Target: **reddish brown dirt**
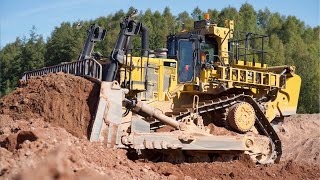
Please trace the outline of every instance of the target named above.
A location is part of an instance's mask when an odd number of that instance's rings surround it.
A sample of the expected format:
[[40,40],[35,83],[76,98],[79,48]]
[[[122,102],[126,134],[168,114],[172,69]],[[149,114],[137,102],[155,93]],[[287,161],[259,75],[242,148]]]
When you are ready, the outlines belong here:
[[286,119],[278,125],[278,131],[283,143],[284,153],[282,161],[278,164],[268,165],[255,165],[245,157],[231,162],[197,163],[190,163],[174,164],[163,162],[157,163],[137,161],[132,161],[127,158],[126,151],[109,149],[98,143],[89,143],[86,137],[98,95],[98,88],[91,82],[81,78],[63,74],[53,75],[33,79],[24,87],[17,90],[0,100],[0,179],[122,179],[227,179],[320,179],[319,157],[320,147],[319,141],[320,137],[319,131],[320,127],[319,115],[297,115]]
[[96,85],[85,79],[65,74],[51,74],[44,77],[38,77],[32,78],[24,88],[19,88],[15,91],[1,100],[2,106],[0,112],[11,116],[14,120],[21,119],[37,118],[42,117],[47,122],[51,123],[52,125],[64,127],[67,131],[76,136],[80,137],[87,134],[89,123],[91,118],[94,113],[96,104],[99,96],[99,87]]
[[320,165],[320,114],[305,114],[303,115],[296,115],[291,117],[285,118],[284,122],[278,125],[278,133],[282,141],[284,154],[283,155],[283,159],[289,160],[293,160],[299,162],[314,163]]

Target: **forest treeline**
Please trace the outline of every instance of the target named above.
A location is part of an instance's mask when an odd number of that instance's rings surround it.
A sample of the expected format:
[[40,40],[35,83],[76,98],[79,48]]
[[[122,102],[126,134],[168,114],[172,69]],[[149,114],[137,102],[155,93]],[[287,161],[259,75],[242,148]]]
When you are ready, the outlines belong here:
[[[185,11],[175,15],[172,14],[169,7],[166,7],[163,12],[147,10],[139,13],[137,20],[144,23],[150,29],[150,48],[154,49],[166,46],[166,38],[168,34],[180,31],[183,22],[187,30],[193,27],[193,21],[198,19],[198,16],[204,13],[209,13],[212,21],[223,27],[224,19],[231,19],[235,21],[235,30],[270,35],[269,40],[265,44],[265,48],[268,52],[265,56],[266,62],[270,65],[296,65],[296,73],[302,77],[302,84],[298,111],[301,113],[319,113],[320,65],[319,67],[320,55],[319,45],[320,47],[319,32],[320,26],[314,27],[307,26],[304,22],[298,19],[294,16],[283,16],[277,12],[274,13],[267,9],[256,11],[251,4],[244,3],[239,10],[233,7],[227,7],[219,11],[215,9],[202,10],[196,7],[191,14]],[[17,37],[15,42],[8,44],[0,50],[0,56],[1,60],[0,83],[0,96],[7,94],[17,87],[18,81],[21,77],[23,72],[47,66],[53,65],[78,59],[86,36],[86,31],[91,24],[95,23],[107,29],[107,35],[104,41],[97,43],[95,50],[107,56],[108,56],[114,47],[119,30],[119,24],[128,11],[132,11],[132,7],[126,12],[121,10],[109,15],[97,18],[93,20],[80,22],[83,28],[79,28],[79,22],[64,22],[54,29],[50,36],[45,41],[42,35],[37,34],[36,29],[32,28],[28,37]],[[134,38],[132,43],[134,47],[139,47],[140,41],[138,38]]]

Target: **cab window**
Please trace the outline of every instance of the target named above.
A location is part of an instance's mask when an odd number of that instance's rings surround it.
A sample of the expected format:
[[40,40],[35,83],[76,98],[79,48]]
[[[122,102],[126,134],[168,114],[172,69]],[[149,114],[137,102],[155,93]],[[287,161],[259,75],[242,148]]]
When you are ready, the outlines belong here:
[[207,38],[206,36],[206,41],[200,45],[201,51],[201,59],[202,63],[213,63],[217,61],[218,49],[218,47],[216,41],[212,38]]
[[178,72],[179,82],[188,82],[192,81],[194,72],[193,51],[193,43],[190,41],[184,40],[180,40],[179,43],[179,60],[178,58],[179,64],[179,68]]

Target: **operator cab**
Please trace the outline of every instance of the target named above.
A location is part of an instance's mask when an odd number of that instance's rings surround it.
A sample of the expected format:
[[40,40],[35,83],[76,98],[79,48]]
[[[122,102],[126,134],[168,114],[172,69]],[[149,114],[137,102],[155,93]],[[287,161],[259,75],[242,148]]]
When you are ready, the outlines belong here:
[[[180,34],[172,35],[168,35],[167,41],[168,57],[178,60],[178,83],[184,83],[193,82],[195,78],[200,76],[200,72],[202,68],[206,68],[209,64],[213,64],[219,61],[218,55],[219,53],[219,49],[217,41],[214,36],[210,35],[201,35],[195,31],[191,32],[184,32]],[[198,21],[196,21],[195,26],[197,25]]]

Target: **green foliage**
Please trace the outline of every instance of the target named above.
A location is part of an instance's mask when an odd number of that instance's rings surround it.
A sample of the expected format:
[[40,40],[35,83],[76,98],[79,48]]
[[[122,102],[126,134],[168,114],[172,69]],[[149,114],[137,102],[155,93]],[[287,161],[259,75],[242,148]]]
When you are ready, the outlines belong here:
[[[246,3],[241,6],[238,12],[236,8],[228,6],[220,11],[213,9],[203,10],[197,7],[193,10],[191,14],[185,11],[180,13],[176,16],[172,14],[170,8],[166,7],[163,12],[157,11],[153,12],[149,9],[144,12],[141,11],[136,18],[150,29],[150,48],[155,49],[166,46],[166,36],[181,31],[183,23],[186,29],[192,29],[193,25],[193,21],[205,12],[209,13],[212,21],[220,26],[224,26],[224,20],[231,19],[235,21],[235,31],[255,32],[269,35],[269,41],[265,44],[265,48],[268,52],[265,56],[265,61],[270,65],[282,65],[287,64],[296,66],[297,72],[302,78],[302,84],[298,111],[302,113],[319,113],[320,63],[320,52],[319,48],[320,42],[319,37],[320,27],[311,28],[307,26],[301,21],[294,16],[283,17],[278,13],[273,13],[268,9],[256,11],[251,4]],[[92,23],[96,23],[107,29],[107,34],[106,39],[96,45],[95,50],[100,52],[107,57],[114,47],[119,31],[119,24],[123,18],[127,13],[132,11],[135,7],[130,7],[127,12],[121,10],[113,14],[90,21],[81,21],[82,27],[80,30],[76,23],[63,22],[60,26],[55,28],[45,43],[41,35],[36,34],[35,28],[31,29],[29,37],[17,38],[15,42],[6,45],[0,52],[0,96],[7,94],[15,88],[19,79],[25,71],[69,61],[77,60],[84,42],[86,35],[86,31]],[[140,48],[140,39],[135,36],[132,40],[132,48]],[[140,50],[136,49],[135,55],[139,54]]]
[[194,20],[198,20],[200,19],[198,18],[203,16],[203,13],[199,7],[196,7],[191,14],[191,15]]
[[15,88],[18,84],[19,79],[23,74],[23,72],[39,68],[44,66],[45,43],[41,35],[37,35],[35,31],[35,27],[34,26],[30,32],[30,38],[23,37],[23,39],[17,38],[15,42],[7,45],[0,51],[1,66],[0,77],[0,96],[7,94]]
[[15,42],[7,45],[2,49],[0,53],[1,61],[1,75],[0,73],[1,80],[0,78],[1,88],[0,95],[4,95],[10,92],[15,86],[21,71],[21,65],[20,67],[21,61],[20,59],[21,55],[21,51],[22,43],[21,39],[17,38]]
[[46,61],[45,63],[47,67],[48,66],[54,65],[62,62],[66,62],[77,59],[81,51],[83,40],[84,42],[84,36],[79,36],[79,31],[81,30],[77,30],[73,24],[73,26],[69,23],[62,23],[60,27],[56,27],[54,31],[52,32],[51,37],[48,38],[46,46],[46,51],[45,55]]
[[44,66],[44,60],[45,44],[43,39],[41,35],[37,35],[35,31],[35,27],[33,27],[30,33],[30,37],[28,40],[24,39],[21,49],[20,60],[22,61],[20,62],[23,66],[21,68],[21,72],[29,71],[30,70],[37,69]]

